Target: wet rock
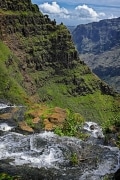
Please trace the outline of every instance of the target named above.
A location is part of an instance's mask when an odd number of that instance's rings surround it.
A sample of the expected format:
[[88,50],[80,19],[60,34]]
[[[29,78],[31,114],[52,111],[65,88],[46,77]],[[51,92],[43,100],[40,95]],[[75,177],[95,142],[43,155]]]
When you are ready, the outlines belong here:
[[[84,142],[76,138],[64,137],[60,137],[51,132],[45,132],[38,134],[24,135],[10,132],[10,133],[4,135],[0,137],[0,172],[5,172],[11,175],[19,175],[23,180],[27,179],[36,180],[55,180],[69,180],[67,179],[76,180],[80,179],[83,180],[101,180],[105,176],[115,172],[118,167],[118,162],[119,152],[117,148],[107,147],[91,144],[93,143]],[[71,157],[75,154],[78,159],[78,164],[71,163]],[[72,163],[74,160],[72,158]]]
[[60,124],[63,123],[66,117],[66,111],[64,109],[56,107],[54,110],[54,112],[50,117],[49,115],[48,120],[52,123],[56,124]]
[[91,130],[94,130],[95,128],[94,124],[93,126],[92,124],[90,127]]
[[13,105],[15,106],[8,104],[10,105],[6,104],[2,104],[0,107],[1,107],[0,110],[0,126],[1,134],[3,134],[2,131],[12,131],[10,130],[14,131],[19,132],[17,131],[21,132],[22,131],[23,133],[23,129],[25,131],[32,132],[32,129],[23,123],[22,123],[24,119],[24,113],[26,109],[26,107],[21,106],[17,106]]
[[45,130],[49,131],[53,130],[55,126],[53,126],[55,125],[48,120],[49,119],[44,119],[44,122]]
[[35,124],[39,123],[40,119],[41,118],[37,117],[33,119],[33,123]]
[[0,119],[4,120],[8,120],[12,118],[12,113],[4,113],[0,115]]
[[26,122],[22,121],[23,122],[19,122],[19,126],[20,130],[26,131],[31,133],[35,131],[29,126],[28,126]]
[[115,173],[114,177],[115,179],[116,180],[120,180],[120,169],[118,169]]

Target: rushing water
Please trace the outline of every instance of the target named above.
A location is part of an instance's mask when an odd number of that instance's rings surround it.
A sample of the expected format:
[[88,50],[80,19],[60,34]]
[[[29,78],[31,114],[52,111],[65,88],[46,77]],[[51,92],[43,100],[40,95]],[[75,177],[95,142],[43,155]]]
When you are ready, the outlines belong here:
[[5,109],[11,107],[17,107],[14,105],[9,105],[1,103],[0,104],[0,109]]
[[[84,142],[76,138],[64,137],[60,137],[51,132],[45,132],[38,134],[28,135],[24,135],[12,132],[10,132],[0,137],[0,158],[1,160],[5,159],[9,159],[9,164],[13,166],[27,165],[31,167],[40,168],[44,167],[45,168],[53,168],[60,171],[63,178],[68,175],[74,179],[74,177],[82,180],[88,178],[93,180],[93,178],[97,180],[106,174],[114,173],[118,169],[119,165],[119,152],[117,148],[110,147],[106,147],[99,145],[94,145],[90,143]],[[71,158],[74,152],[76,153],[79,163],[75,166],[71,164]],[[73,170],[75,170],[74,172],[73,174]]]
[[98,125],[97,123],[93,122],[86,122],[83,128],[85,130],[93,137],[96,138],[103,138],[104,136],[102,130],[103,129],[99,126]]
[[[94,144],[93,141],[87,141],[85,142],[79,139],[71,137],[60,137],[52,132],[44,132],[36,134],[26,135],[21,134],[12,132],[12,127],[5,123],[0,123],[0,131],[4,131],[0,138],[0,161],[5,161],[14,169],[17,167],[31,168],[34,168],[34,170],[39,169],[39,172],[49,180],[51,179],[56,180],[56,179],[61,180],[69,180],[67,179],[76,180],[101,180],[106,174],[110,174],[115,172],[119,167],[119,151],[117,147],[104,146],[100,144]],[[104,138],[101,128],[95,123],[90,122],[86,122],[84,126],[84,130],[89,132],[92,138],[96,139],[99,138]],[[78,159],[76,165],[73,158]],[[49,174],[47,175],[47,171]]]
[[0,123],[0,130],[3,131],[8,131],[14,128],[15,127],[10,126],[6,123]]

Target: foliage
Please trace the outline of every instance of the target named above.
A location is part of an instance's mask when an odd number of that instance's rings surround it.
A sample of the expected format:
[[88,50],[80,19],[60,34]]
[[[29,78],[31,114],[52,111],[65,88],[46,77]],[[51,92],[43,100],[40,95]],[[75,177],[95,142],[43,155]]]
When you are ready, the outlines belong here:
[[118,127],[120,127],[120,116],[116,116],[116,117],[108,119],[102,123],[102,127],[104,132],[107,133],[105,132],[109,132],[112,130],[110,130],[112,126],[113,128],[113,126],[117,128]]
[[[35,104],[30,104],[25,113],[25,117],[23,118],[25,118],[25,122],[31,127],[37,129],[44,129],[44,119],[45,119],[53,112],[53,108],[48,106],[43,105],[41,102],[41,104],[37,104],[33,103]],[[33,123],[33,119],[35,118],[40,118],[40,120],[37,124]]]
[[25,121],[27,124],[28,125],[33,128],[34,127],[33,120],[33,116],[29,113],[26,112],[25,115]]
[[[62,76],[60,77],[54,76],[54,79],[48,79],[47,83],[44,83],[44,86],[40,88],[38,92],[40,96],[42,94],[41,100],[42,98],[43,102],[44,100],[49,104],[53,106],[58,106],[63,108],[67,108],[73,111],[74,112],[80,113],[87,121],[94,121],[100,123],[98,124],[102,124],[108,120],[111,119],[116,120],[114,119],[117,115],[118,117],[120,116],[119,105],[119,97],[114,97],[110,95],[101,94],[101,91],[99,90],[94,90],[94,92],[92,93],[88,93],[87,91],[85,95],[80,95],[76,93],[78,95],[72,94],[70,93],[74,87],[74,86],[71,79],[70,80],[68,75],[67,78],[65,74],[64,78],[64,80]],[[93,78],[94,86],[92,84],[91,87],[92,88],[97,85],[96,80],[95,83]],[[64,81],[65,78],[69,81],[68,84],[65,84]],[[88,81],[90,81],[89,85],[90,85],[92,81],[90,80]],[[72,76],[72,70],[71,72],[71,78]],[[84,78],[84,76],[81,77]],[[90,78],[91,79],[94,77]]]
[[[114,117],[120,116],[119,105],[120,97],[111,96],[112,92],[103,91],[101,84],[102,84],[101,80],[92,73],[85,63],[78,59],[77,52],[73,43],[69,32],[63,24],[59,25],[56,25],[55,21],[51,21],[48,16],[43,15],[37,11],[36,7],[24,5],[26,9],[28,7],[33,8],[33,10],[25,11],[24,7],[19,11],[8,11],[0,10],[1,16],[1,23],[5,19],[1,26],[0,35],[4,39],[5,34],[7,38],[6,45],[0,40],[0,98],[4,98],[14,103],[24,104],[27,99],[29,105],[31,100],[34,102],[41,102],[53,107],[57,106],[63,108],[67,108],[74,112],[81,114],[81,117],[88,121],[95,121],[106,126],[103,122],[112,120],[115,121]],[[71,113],[66,120],[64,126],[55,130],[61,135],[65,134],[71,136],[82,136],[77,129],[82,122],[76,121]],[[32,118],[29,114],[25,116],[28,124],[32,125]],[[46,118],[48,111],[42,114],[42,119]],[[104,89],[109,87],[106,85]],[[7,47],[7,43],[10,48]]]
[[60,136],[73,136],[83,139],[87,138],[86,137],[86,135],[80,132],[80,128],[83,124],[84,123],[84,119],[80,114],[76,113],[76,114],[68,110],[67,111],[68,115],[65,121],[66,122],[64,122],[62,127],[57,127],[54,129],[54,133],[58,134]]
[[0,98],[5,98],[10,101],[16,103],[24,103],[24,99],[25,95],[27,97],[25,92],[21,86],[20,83],[22,84],[22,77],[19,71],[18,70],[15,58],[11,53],[8,47],[6,46],[0,41]]
[[84,121],[84,119],[78,114],[76,114],[70,113],[65,122],[63,126],[63,131],[65,135],[70,136],[79,136],[79,131],[80,125],[81,127]]
[[78,157],[76,153],[72,153],[70,157],[70,163],[75,166],[76,165],[78,165],[79,161]]
[[63,131],[62,127],[57,126],[54,130],[54,133],[60,136],[64,136],[65,135]]
[[120,147],[120,132],[119,134],[120,130],[120,116],[117,116],[113,118],[107,120],[102,123],[102,128],[105,135],[105,139],[107,143],[111,138],[111,134],[116,134],[116,138],[112,140],[114,140],[113,144],[114,143],[115,146],[116,144],[119,149]]
[[111,175],[105,175],[103,178],[103,180],[113,180],[114,178],[113,179],[114,174],[109,174]]
[[20,180],[20,177],[16,176],[11,176],[5,173],[0,173],[0,180]]

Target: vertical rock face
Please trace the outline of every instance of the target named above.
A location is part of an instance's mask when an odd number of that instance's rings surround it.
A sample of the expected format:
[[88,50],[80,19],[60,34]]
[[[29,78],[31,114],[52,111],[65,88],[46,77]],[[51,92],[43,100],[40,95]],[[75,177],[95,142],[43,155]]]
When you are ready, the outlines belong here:
[[90,23],[85,25],[80,25],[72,32],[74,42],[77,46],[78,50],[82,56],[81,55],[82,58],[89,66],[93,71],[95,73],[101,78],[111,85],[117,90],[120,91],[120,55],[119,57],[120,51],[120,18],[116,18],[116,19],[103,20],[99,22]]
[[73,37],[74,41],[77,46],[78,49],[81,54],[90,53],[96,54],[101,53],[107,51],[116,46],[120,46],[120,18],[116,18],[116,19],[103,20],[98,22],[95,22],[84,25],[78,25],[74,31],[73,32]]
[[32,4],[31,1],[32,0],[19,0],[21,1],[15,0],[1,0],[0,3],[0,8],[4,10],[20,11],[26,11],[30,10],[28,11],[38,12],[39,10],[37,6]]
[[[21,45],[26,48],[23,41],[28,41],[28,49],[25,50],[26,53],[30,53],[31,57],[30,60],[28,57],[27,62],[28,64],[33,62],[34,61],[35,68],[38,70],[43,68],[48,61],[50,63],[54,61],[57,63],[55,64],[60,63],[64,67],[68,67],[74,59],[78,59],[77,51],[76,51],[73,43],[72,42],[70,33],[64,25],[56,25],[56,21],[51,21],[47,15],[43,16],[38,10],[38,6],[31,4],[30,0],[24,1],[26,0],[17,1],[19,0],[14,0],[10,1],[6,0],[1,2],[1,7],[0,5],[1,10],[2,10],[0,19],[1,23],[1,37],[4,41],[8,41],[6,37],[7,35],[10,36],[17,36],[17,33],[21,34],[23,38],[21,40],[22,40]],[[11,15],[9,13],[4,13],[8,10],[12,10]],[[16,37],[15,41],[20,40],[16,38],[18,37]],[[36,38],[33,38],[33,36],[36,37]],[[32,45],[30,41],[32,41]],[[38,40],[37,38],[39,35]],[[3,10],[4,14],[3,16]],[[41,49],[39,47],[40,45]]]
[[[15,0],[11,1],[7,0],[5,1],[1,1],[0,7],[1,11],[0,20],[0,37],[3,42],[7,45],[20,60],[19,64],[19,68],[21,72],[24,79],[23,85],[27,92],[31,94],[35,94],[37,90],[35,85],[41,86],[44,80],[51,76],[51,72],[48,71],[47,77],[42,78],[42,83],[41,81],[41,77],[33,80],[30,74],[30,72],[46,71],[51,68],[53,68],[55,73],[58,74],[62,71],[63,68],[71,68],[74,60],[78,60],[78,54],[71,39],[71,35],[67,29],[64,25],[56,25],[55,20],[51,21],[47,15],[43,16],[43,14],[39,11],[37,6],[32,4],[29,0],[28,1],[22,0],[21,1]],[[11,10],[11,12],[8,11]]]

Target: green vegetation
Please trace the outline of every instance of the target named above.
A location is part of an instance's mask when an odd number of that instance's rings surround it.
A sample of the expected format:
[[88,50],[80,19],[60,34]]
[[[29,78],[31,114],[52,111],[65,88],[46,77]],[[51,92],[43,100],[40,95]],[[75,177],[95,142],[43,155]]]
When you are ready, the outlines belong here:
[[34,128],[33,119],[33,118],[32,114],[28,111],[26,111],[25,116],[25,121],[27,124],[28,125],[33,128]]
[[[51,21],[47,15],[42,15],[42,13],[38,11],[38,7],[36,5],[32,5],[30,0],[19,1],[17,0],[1,0],[0,19],[0,99],[5,99],[16,104],[26,104],[25,121],[23,125],[27,123],[35,132],[39,132],[44,129],[49,130],[54,130],[55,133],[61,136],[74,136],[85,141],[88,135],[82,133],[81,129],[85,121],[94,121],[99,123],[103,128],[105,133],[109,131],[113,132],[112,127],[113,126],[117,127],[120,132],[120,96],[111,90],[108,85],[103,82],[91,72],[89,68],[78,58],[78,54],[72,41],[71,35],[67,29],[63,24],[57,25],[55,21]],[[79,159],[81,158],[77,153],[71,152],[68,156],[70,163],[74,166],[84,159]],[[15,177],[2,173],[0,176],[0,180],[19,180],[19,177]],[[67,118],[66,115],[66,111],[64,111],[64,115],[57,113],[58,107],[67,109]],[[118,138],[117,144],[120,148],[120,133],[118,133]],[[56,122],[58,117],[61,121]]]
[[19,70],[18,69],[17,62],[15,58],[11,53],[8,47],[6,46],[0,41],[0,97],[1,99],[4,98],[12,102],[17,103],[24,103],[24,99],[26,95],[26,94],[22,87],[21,88],[22,80],[22,75],[21,75]]
[[116,117],[109,119],[103,122],[102,125],[103,130],[106,132],[108,131],[108,132],[112,131],[111,132],[113,131],[109,129],[111,129],[111,127],[116,127],[116,128],[120,127],[120,116],[116,116]]
[[111,175],[107,175],[103,177],[103,180],[113,180],[114,179],[113,176],[115,175],[109,174]]
[[70,160],[71,164],[75,166],[76,165],[78,165],[79,161],[79,160],[76,153],[72,153],[74,154],[71,154]]
[[[66,109],[68,109],[74,113],[79,113],[84,120],[97,122],[102,125],[105,129],[112,124],[116,124],[116,116],[119,123],[120,112],[119,108],[120,100],[120,96],[114,93],[110,88],[91,72],[89,68],[78,58],[78,55],[74,45],[71,39],[71,35],[67,29],[63,24],[57,25],[55,21],[51,21],[47,15],[45,16],[40,13],[35,5],[33,7],[30,1],[25,1],[23,4],[17,0],[17,4],[13,3],[9,0],[5,1],[2,0],[2,3],[0,11],[0,21],[2,24],[0,28],[0,99],[6,99],[14,103],[24,104],[26,102],[30,105],[35,102],[47,104],[49,107],[53,107],[57,106]],[[83,136],[78,133],[77,129],[80,123],[79,121],[76,121],[72,114],[66,120],[66,121],[63,127],[54,131],[61,135],[63,134],[73,136]],[[27,114],[26,118],[29,125],[33,126],[31,115]],[[47,113],[45,112],[42,116],[43,120],[45,118]],[[7,3],[10,5],[8,9],[4,9],[3,5],[7,8]],[[18,11],[20,7],[22,11]]]
[[[112,119],[109,119],[106,121],[102,123],[103,133],[104,131],[105,137],[105,142],[107,143],[111,142],[116,146],[119,148],[120,148],[120,116],[117,116]],[[113,133],[114,134],[116,134],[116,138],[112,138]]]
[[[88,121],[93,121],[98,122],[103,124],[107,121],[111,120],[111,121],[115,119],[116,116],[120,117],[119,106],[119,97],[114,97],[110,95],[102,94],[100,90],[97,90],[97,82],[94,78],[92,82],[93,75],[89,84],[90,88],[93,92],[89,94],[89,88],[87,93],[86,91],[85,93],[86,89],[82,92],[83,95],[79,94],[80,85],[79,87],[78,85],[78,92],[76,86],[72,82],[72,77],[70,80],[68,75],[67,77],[63,77],[61,75],[60,79],[59,77],[54,77],[54,79],[46,81],[48,82],[44,84],[44,86],[39,89],[39,95],[43,94],[42,95],[42,97],[41,97],[43,101],[45,100],[49,104],[55,106],[59,106],[63,108],[67,108],[75,112],[79,113]],[[86,77],[82,75],[82,80],[83,88],[86,81]],[[68,79],[68,84],[66,85],[63,81],[67,81]],[[71,72],[71,78],[72,76],[72,70]],[[55,83],[59,81],[61,81],[59,83]]]
[[21,178],[17,176],[11,176],[5,173],[0,173],[0,180],[20,180]]
[[67,117],[62,127],[57,127],[54,129],[54,133],[58,134],[60,136],[73,136],[77,137],[81,139],[84,139],[88,137],[87,135],[82,133],[80,130],[82,126],[85,121],[85,120],[80,114],[71,112],[68,109],[67,113]]

